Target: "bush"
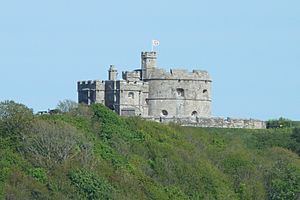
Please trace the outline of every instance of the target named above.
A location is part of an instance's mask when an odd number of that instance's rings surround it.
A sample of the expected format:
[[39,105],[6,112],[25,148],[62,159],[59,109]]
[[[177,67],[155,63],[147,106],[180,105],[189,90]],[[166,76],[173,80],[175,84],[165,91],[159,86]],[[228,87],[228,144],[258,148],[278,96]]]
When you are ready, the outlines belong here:
[[294,128],[292,132],[291,138],[292,138],[298,143],[300,143],[300,128]]
[[275,200],[288,199],[295,200],[300,198],[300,163],[295,156],[286,150],[279,148],[274,148],[271,152],[273,157],[276,159],[274,163],[269,172],[269,175],[267,179],[267,184],[269,196],[269,199]]
[[277,120],[278,119],[272,120],[267,121],[266,127],[269,128],[287,128],[292,126],[292,121],[288,119],[281,117]]
[[294,128],[290,137],[291,137],[291,141],[292,140],[289,145],[289,149],[290,149],[295,152],[300,156],[300,128]]
[[43,168],[35,168],[30,170],[30,175],[36,180],[41,183],[46,183],[48,179],[46,170]]
[[5,102],[0,102],[0,134],[7,136],[18,137],[19,137],[25,133],[29,130],[33,119],[33,114],[32,110],[26,107],[25,105],[17,103],[13,101],[3,101]]
[[5,199],[10,200],[24,199],[28,200],[39,199],[50,199],[49,193],[45,185],[43,185],[33,180],[32,178],[25,175],[21,172],[17,170],[15,170],[11,175],[8,180],[7,184],[5,188]]
[[75,170],[70,172],[69,175],[69,179],[71,180],[71,184],[74,185],[82,196],[83,197],[90,200],[96,200],[101,199],[105,200],[112,199],[112,195],[114,190],[112,186],[103,178],[98,176],[92,172],[82,169],[80,170]]

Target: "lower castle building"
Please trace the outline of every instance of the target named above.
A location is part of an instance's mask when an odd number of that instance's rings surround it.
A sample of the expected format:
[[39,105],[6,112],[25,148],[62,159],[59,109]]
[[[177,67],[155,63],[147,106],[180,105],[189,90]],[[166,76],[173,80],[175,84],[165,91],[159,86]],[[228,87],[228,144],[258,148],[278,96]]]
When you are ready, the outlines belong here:
[[122,79],[118,81],[117,77],[118,73],[114,65],[111,65],[108,71],[108,80],[82,81],[78,81],[77,85],[78,93],[78,102],[88,104],[99,103],[103,104],[120,115],[125,116],[140,116],[144,118],[159,121],[164,123],[173,122],[188,126],[208,127],[229,128],[266,128],[265,122],[259,120],[249,119],[243,119],[221,118],[211,117],[211,105],[212,101],[211,92],[211,87],[212,81],[207,71],[199,70],[188,71],[183,69],[171,69],[168,71],[157,66],[157,52],[141,52],[141,68],[133,71],[128,71],[122,72]]
[[102,81],[78,81],[78,99],[79,103],[84,103],[88,104],[95,103],[102,103],[120,115],[129,116],[139,115],[145,117],[151,116],[152,117],[188,117],[192,116],[207,117],[211,116],[211,82],[208,72],[200,70],[194,70],[190,72],[180,69],[172,69],[169,71],[157,67],[157,52],[141,52],[141,68],[130,72],[128,71],[122,73],[122,80],[117,79],[118,72],[112,64],[108,71],[108,80]]

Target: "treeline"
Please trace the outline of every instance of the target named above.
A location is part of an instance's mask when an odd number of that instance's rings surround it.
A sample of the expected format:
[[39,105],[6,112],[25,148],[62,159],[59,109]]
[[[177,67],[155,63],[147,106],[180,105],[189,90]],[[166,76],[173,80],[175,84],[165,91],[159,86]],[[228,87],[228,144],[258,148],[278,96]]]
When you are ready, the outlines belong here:
[[300,122],[298,121],[293,121],[289,119],[281,117],[279,119],[275,119],[269,120],[266,122],[266,126],[268,129],[271,128],[300,128]]
[[34,115],[32,111],[24,105],[9,101],[0,102],[0,199],[135,199],[184,199],[242,199],[300,199],[300,133],[299,128],[285,127],[262,130],[194,128],[180,127],[174,124],[164,125],[154,122],[145,121],[139,118],[122,118],[100,104],[96,104],[91,106],[79,105],[71,101],[59,102],[56,114]]

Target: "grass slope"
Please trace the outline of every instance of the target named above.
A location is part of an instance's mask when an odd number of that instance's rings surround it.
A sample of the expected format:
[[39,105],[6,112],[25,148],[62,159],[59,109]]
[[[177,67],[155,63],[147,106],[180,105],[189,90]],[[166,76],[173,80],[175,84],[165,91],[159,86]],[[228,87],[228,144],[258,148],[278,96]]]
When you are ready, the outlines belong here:
[[300,191],[300,160],[298,155],[290,150],[298,151],[300,143],[292,137],[292,129],[253,130],[237,129],[217,129],[180,127],[176,125],[165,125],[136,118],[122,118],[101,105],[94,105],[90,108],[83,107],[71,113],[43,116],[35,116],[29,131],[16,138],[12,133],[5,135],[5,129],[1,129],[0,146],[0,199],[138,199],[228,199],[298,199]]

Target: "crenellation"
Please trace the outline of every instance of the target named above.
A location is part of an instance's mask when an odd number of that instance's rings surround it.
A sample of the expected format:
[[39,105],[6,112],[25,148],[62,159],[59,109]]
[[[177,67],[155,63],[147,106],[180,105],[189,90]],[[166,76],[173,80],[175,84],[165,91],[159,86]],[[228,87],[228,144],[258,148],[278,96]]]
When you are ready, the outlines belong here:
[[131,81],[140,81],[141,75],[141,71],[134,71],[130,72],[128,71],[124,71],[126,72],[122,72],[122,77],[124,80]]
[[147,57],[155,57],[156,58],[157,53],[153,51],[149,52],[141,52],[141,55]]
[[171,69],[168,71],[164,70],[166,69],[157,68],[151,73],[148,79],[169,80],[195,80],[202,81],[211,82],[211,80],[207,71],[200,70],[196,70],[190,71],[183,69]]

